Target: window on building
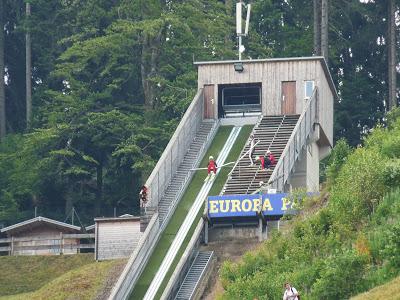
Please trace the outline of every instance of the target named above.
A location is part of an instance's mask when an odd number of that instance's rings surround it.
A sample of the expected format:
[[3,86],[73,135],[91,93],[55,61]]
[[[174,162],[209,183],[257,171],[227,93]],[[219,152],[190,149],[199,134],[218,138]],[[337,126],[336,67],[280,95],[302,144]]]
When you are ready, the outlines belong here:
[[314,89],[315,83],[314,81],[305,81],[305,86],[304,84],[305,90],[305,99],[309,99],[312,95]]

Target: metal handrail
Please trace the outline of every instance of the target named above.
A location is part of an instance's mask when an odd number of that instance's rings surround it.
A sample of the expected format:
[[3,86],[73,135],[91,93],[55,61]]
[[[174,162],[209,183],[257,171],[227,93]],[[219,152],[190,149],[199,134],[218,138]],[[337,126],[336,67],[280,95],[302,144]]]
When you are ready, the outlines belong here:
[[318,110],[317,112],[318,92],[317,87],[315,87],[312,95],[307,102],[292,133],[272,174],[268,182],[268,185],[277,189],[277,191],[283,191],[284,185],[288,179],[290,174],[293,169],[294,165],[297,160],[301,150],[306,144],[309,136],[313,129],[313,125],[317,119]]
[[[192,140],[192,138],[198,130],[202,121],[203,99],[203,89],[199,89],[196,95],[186,111],[174,133],[157,163],[145,184],[149,188],[148,202],[145,207],[157,207],[160,200],[164,194],[178,167],[183,160],[187,149]],[[176,156],[177,161],[173,162],[173,161]],[[175,148],[175,153],[173,153]]]
[[[245,148],[246,148],[247,144],[247,141],[243,146],[239,157],[232,168],[227,177],[227,179],[221,191],[220,195],[222,195],[224,192],[226,188],[227,184],[231,177],[232,172],[234,171],[236,167],[239,163],[241,159],[239,158],[241,158]],[[263,118],[262,114],[261,116],[259,116],[257,121],[255,125],[252,130],[251,134],[254,134],[255,128],[259,127],[258,126],[261,122]],[[240,165],[239,167],[239,173],[240,171]]]
[[[286,115],[285,114],[282,118],[282,120],[274,134],[274,135],[268,147],[266,152],[264,153],[266,154],[270,148],[274,141],[286,117]],[[252,185],[254,181],[257,176],[257,175],[261,168],[261,166],[259,166],[254,175],[251,181],[251,182],[247,188],[246,193],[245,193],[246,195],[249,191],[249,189]]]
[[[190,181],[193,176],[193,172],[191,170],[186,176],[182,185],[171,204],[169,209],[163,220],[163,221],[160,227],[160,231],[161,231],[165,228],[168,223],[170,218],[175,210],[178,201],[186,189],[187,185]],[[204,149],[207,149],[216,133],[217,130],[219,126],[219,121],[218,121],[216,122],[215,122],[212,128],[208,134],[204,144],[201,147],[198,153],[196,160],[192,165],[192,167],[198,167],[205,153]]]
[[144,268],[145,265],[143,263],[153,252],[148,250],[154,248],[148,243],[153,243],[157,241],[154,238],[158,231],[159,226],[159,222],[158,213],[155,213],[149,223],[136,248],[133,252],[126,265],[117,282],[114,286],[108,299],[111,300],[118,299],[127,299],[134,286],[135,281],[136,282]]

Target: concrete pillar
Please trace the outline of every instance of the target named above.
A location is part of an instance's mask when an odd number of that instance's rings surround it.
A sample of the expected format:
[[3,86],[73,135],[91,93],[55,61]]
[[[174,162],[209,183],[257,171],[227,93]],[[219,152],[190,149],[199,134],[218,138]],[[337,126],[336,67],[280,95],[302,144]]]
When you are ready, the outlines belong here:
[[208,220],[205,220],[204,223],[204,242],[206,246],[208,243],[208,230],[209,232],[208,225]]

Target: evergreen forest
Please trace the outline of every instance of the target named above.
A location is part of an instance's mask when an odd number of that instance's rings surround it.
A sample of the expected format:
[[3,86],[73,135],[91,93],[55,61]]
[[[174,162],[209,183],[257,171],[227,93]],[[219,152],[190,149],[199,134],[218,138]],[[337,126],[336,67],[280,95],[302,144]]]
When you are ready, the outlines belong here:
[[[32,217],[36,214],[64,221],[74,206],[85,226],[91,224],[94,216],[112,216],[115,208],[117,214],[137,213],[139,208],[138,192],[158,160],[197,89],[197,71],[192,61],[237,59],[234,10],[235,0],[186,0],[168,1],[144,0],[0,0],[0,79],[0,113],[0,224],[5,226]],[[244,41],[244,59],[325,55],[340,98],[335,102],[335,139],[347,139],[346,149],[363,143],[364,137],[377,125],[387,127],[387,111],[397,105],[398,92],[396,83],[400,1],[323,0],[327,27],[322,51],[315,33],[322,23],[315,9],[320,0],[253,0],[249,35]],[[328,212],[317,218],[324,218],[327,231],[334,223],[334,215]],[[346,251],[338,263],[346,264],[356,254]],[[239,280],[230,275],[226,267],[226,283]],[[366,266],[361,258],[355,262],[360,271]],[[298,236],[304,235],[308,227],[299,227]],[[379,198],[385,191],[385,181],[379,188]],[[381,142],[371,137],[370,143],[378,147]],[[391,166],[398,172],[398,162],[394,160]],[[374,209],[374,205],[368,203],[361,208]],[[358,225],[349,222],[346,231]],[[368,161],[379,160],[379,152]],[[358,239],[361,246],[365,239],[361,235]]]

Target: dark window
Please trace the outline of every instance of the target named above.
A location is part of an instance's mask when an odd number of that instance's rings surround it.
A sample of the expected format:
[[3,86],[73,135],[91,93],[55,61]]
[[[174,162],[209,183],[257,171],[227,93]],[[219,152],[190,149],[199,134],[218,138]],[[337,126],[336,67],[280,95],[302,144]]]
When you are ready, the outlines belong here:
[[260,104],[260,96],[261,88],[258,86],[248,86],[246,87],[227,87],[223,88],[222,92],[223,100],[223,106],[238,105],[245,105]]

